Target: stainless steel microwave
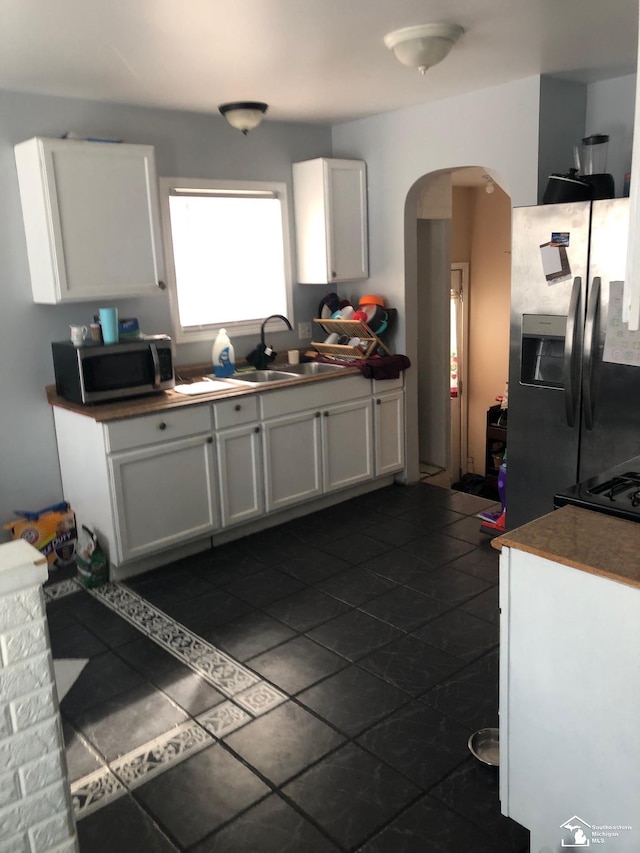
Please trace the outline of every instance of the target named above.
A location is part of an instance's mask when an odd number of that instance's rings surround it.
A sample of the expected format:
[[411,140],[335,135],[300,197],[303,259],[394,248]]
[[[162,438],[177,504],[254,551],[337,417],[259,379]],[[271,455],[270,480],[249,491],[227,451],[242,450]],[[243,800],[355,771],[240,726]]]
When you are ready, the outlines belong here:
[[99,403],[147,394],[157,393],[175,387],[171,339],[166,335],[144,336],[139,340],[107,345],[99,344],[75,346],[71,341],[53,342],[52,349],[57,395],[69,401],[82,404]]

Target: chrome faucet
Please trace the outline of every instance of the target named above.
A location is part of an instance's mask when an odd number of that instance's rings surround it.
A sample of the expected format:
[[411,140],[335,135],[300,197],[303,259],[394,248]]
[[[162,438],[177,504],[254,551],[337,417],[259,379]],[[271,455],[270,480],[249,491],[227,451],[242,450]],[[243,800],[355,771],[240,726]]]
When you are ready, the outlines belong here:
[[272,352],[266,353],[267,348],[265,341],[265,326],[269,320],[277,318],[283,321],[289,330],[293,330],[289,321],[284,315],[274,314],[265,318],[261,325],[260,342],[260,346],[255,363],[256,369],[263,369],[267,368],[269,361],[273,360],[270,356]]

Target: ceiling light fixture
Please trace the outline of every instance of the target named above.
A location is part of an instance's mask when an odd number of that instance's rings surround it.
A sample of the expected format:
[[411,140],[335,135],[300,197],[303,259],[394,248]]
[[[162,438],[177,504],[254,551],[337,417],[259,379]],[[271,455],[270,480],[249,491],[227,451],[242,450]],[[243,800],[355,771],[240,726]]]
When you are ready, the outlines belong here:
[[257,102],[235,102],[221,105],[219,111],[231,126],[239,130],[245,135],[260,124],[268,108],[267,103]]
[[405,65],[417,69],[423,74],[431,67],[443,60],[456,42],[464,32],[463,28],[454,24],[439,23],[409,27],[391,32],[384,37],[385,46],[394,52],[397,59]]
[[488,175],[483,175],[486,181],[485,188],[485,192],[488,194],[492,194],[495,189],[495,184],[492,178]]

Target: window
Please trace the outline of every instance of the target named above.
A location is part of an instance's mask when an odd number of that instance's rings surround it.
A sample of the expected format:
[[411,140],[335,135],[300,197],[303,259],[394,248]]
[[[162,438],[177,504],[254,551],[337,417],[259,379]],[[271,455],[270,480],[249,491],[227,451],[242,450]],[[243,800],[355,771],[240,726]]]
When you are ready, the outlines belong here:
[[250,182],[160,178],[164,240],[174,336],[178,342],[210,340],[221,326],[238,335],[257,333],[263,319],[276,312],[291,317],[291,288],[289,235],[286,184],[271,182]]

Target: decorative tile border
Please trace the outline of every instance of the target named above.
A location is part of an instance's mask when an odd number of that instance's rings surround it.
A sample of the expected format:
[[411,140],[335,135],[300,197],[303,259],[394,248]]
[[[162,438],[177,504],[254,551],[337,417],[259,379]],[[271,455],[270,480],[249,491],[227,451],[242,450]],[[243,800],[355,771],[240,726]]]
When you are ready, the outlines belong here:
[[70,787],[71,797],[75,820],[77,821],[111,802],[126,793],[126,788],[118,778],[107,768],[102,768],[72,783]]
[[179,726],[111,762],[108,767],[94,771],[72,783],[70,787],[75,820],[77,821],[90,814],[155,776],[161,773],[214,742],[214,738],[198,723],[191,721]]
[[45,602],[47,602],[61,598],[80,591],[84,588],[74,579],[67,579],[43,587]]
[[227,655],[191,632],[136,593],[118,582],[110,583],[94,589],[87,589],[71,580],[68,593],[82,589],[111,609],[230,698],[200,715],[109,763],[107,768],[98,770],[72,783],[71,790],[75,819],[80,819],[173,766],[198,751],[219,740],[285,701],[287,696]]
[[227,696],[232,697],[250,687],[259,683],[260,679],[237,662],[184,627],[156,608],[141,597],[117,582],[86,591],[101,601],[195,671],[211,684]]
[[234,731],[253,719],[249,714],[230,701],[226,701],[197,717],[197,721],[212,734],[215,738],[220,739]]
[[287,700],[287,696],[269,684],[261,682],[234,696],[234,701],[245,708],[255,716],[263,714]]
[[111,769],[121,782],[130,790],[145,782],[150,778],[166,770],[198,751],[213,743],[211,735],[195,722],[186,722],[110,763]]

